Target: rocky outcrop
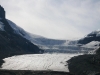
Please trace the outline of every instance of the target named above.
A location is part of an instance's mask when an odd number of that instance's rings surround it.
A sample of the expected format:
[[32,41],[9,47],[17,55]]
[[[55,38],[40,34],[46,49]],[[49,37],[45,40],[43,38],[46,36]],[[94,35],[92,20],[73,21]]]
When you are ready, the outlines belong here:
[[100,75],[100,48],[96,50],[96,54],[90,55],[91,54],[77,56],[72,58],[68,61],[68,64],[70,72],[76,75]]
[[0,5],[0,18],[4,19],[5,17],[5,12],[4,8]]

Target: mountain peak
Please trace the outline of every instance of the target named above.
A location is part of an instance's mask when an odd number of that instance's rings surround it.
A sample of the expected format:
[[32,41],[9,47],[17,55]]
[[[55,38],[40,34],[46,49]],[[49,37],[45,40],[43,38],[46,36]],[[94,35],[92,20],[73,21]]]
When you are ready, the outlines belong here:
[[0,5],[0,18],[5,19],[5,12],[4,8]]

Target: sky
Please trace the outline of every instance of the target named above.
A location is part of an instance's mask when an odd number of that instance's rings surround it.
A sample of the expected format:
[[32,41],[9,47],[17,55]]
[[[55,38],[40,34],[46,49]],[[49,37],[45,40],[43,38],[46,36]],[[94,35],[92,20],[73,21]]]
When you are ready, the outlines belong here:
[[0,6],[1,4],[4,8],[6,12],[6,18],[14,22],[14,23],[30,33],[40,35],[48,38],[57,39],[72,39],[81,38],[88,34],[89,33],[95,30],[100,29],[100,0],[0,0]]

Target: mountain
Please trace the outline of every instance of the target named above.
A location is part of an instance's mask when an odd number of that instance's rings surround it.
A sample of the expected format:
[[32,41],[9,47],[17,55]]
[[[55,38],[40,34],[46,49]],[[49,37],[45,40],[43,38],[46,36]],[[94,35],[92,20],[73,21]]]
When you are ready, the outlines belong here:
[[41,53],[44,51],[40,49],[29,40],[24,37],[28,37],[27,38],[29,37],[24,35],[27,34],[28,36],[28,34],[24,32],[25,33],[23,33],[21,28],[17,29],[16,30],[16,26],[12,25],[14,23],[12,22],[11,21],[6,19],[5,15],[5,11],[3,7],[1,5],[0,8],[0,66],[3,61],[2,60],[3,58],[15,55],[26,54]]
[[31,35],[31,39],[29,39],[33,42],[32,43],[36,44],[40,48],[44,50],[44,52],[49,53],[89,53],[87,52],[92,53],[90,52],[94,53],[92,52],[97,49],[99,47],[100,41],[100,30],[95,30],[97,31],[94,31],[88,34],[88,35],[81,39],[77,40],[62,40],[50,39],[43,37],[36,35],[38,36],[30,34]]
[[100,41],[100,30],[95,30],[97,31],[94,31],[90,33],[86,36],[78,41],[78,43],[82,44],[86,44],[91,42],[94,41]]
[[[1,10],[2,15],[1,13],[1,19],[0,24],[4,23],[2,22],[2,18],[4,18],[6,21],[7,22],[6,27],[3,25],[2,24],[0,28],[3,32],[3,30],[6,30],[7,33],[8,31],[11,35],[12,31],[14,35],[15,34],[18,35],[25,39],[29,41],[33,44],[34,44],[39,47],[39,48],[44,50],[44,52],[49,53],[88,53],[88,51],[93,50],[94,50],[94,47],[91,46],[91,47],[87,45],[91,45],[92,44],[88,44],[88,42],[84,44],[84,41],[80,40],[63,40],[51,39],[43,37],[44,36],[35,35],[25,31],[25,30],[17,26],[16,24],[9,20],[5,19],[5,12],[3,8],[1,8],[2,12]],[[82,46],[79,45],[82,44]]]
[[[77,40],[62,40],[52,39],[46,38],[42,36],[37,35],[29,33],[30,32],[27,32],[21,28],[16,25],[16,24],[9,20],[7,20],[7,21],[12,28],[13,28],[14,32],[15,33],[23,37],[28,40],[32,43],[36,45],[41,49],[43,49],[45,53],[73,53],[84,52],[82,51],[81,51],[79,46],[77,46]],[[86,48],[85,50],[87,50]],[[90,50],[89,48],[88,50]]]
[[39,47],[39,48],[44,50],[45,53],[89,53],[87,52],[92,51],[96,48],[98,48],[96,46],[92,47],[93,46],[87,46],[89,45],[88,44],[90,45],[91,45],[93,44],[89,44],[90,43],[86,44],[82,44],[80,47],[80,43],[77,42],[80,40],[61,40],[51,39],[43,37],[37,36],[39,37],[34,38],[34,36],[31,36],[32,41],[31,39],[32,43],[33,43]]
[[39,48],[44,50],[44,53],[88,53],[88,51],[93,50],[94,50],[94,46],[92,49],[92,47],[88,47],[80,46],[79,45],[77,42],[79,41],[77,40],[63,40],[51,39],[43,37],[36,35],[30,34],[29,32],[30,38],[31,39],[27,38],[28,39],[33,43],[39,47]]
[[85,36],[85,37],[78,40],[77,43],[80,47],[91,48],[95,50],[98,48],[99,48],[100,44],[100,30],[96,30],[94,31],[93,31]]

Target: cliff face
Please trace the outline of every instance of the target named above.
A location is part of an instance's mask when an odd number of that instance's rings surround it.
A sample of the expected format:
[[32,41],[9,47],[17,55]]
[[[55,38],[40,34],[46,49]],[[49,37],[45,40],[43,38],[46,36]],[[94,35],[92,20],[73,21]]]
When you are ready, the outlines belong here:
[[1,65],[3,61],[1,60],[4,58],[14,55],[26,54],[41,53],[44,51],[40,49],[35,45],[28,40],[23,37],[20,35],[15,33],[14,29],[12,28],[8,22],[5,17],[5,13],[4,8],[0,6],[0,65]]
[[0,18],[5,18],[5,12],[4,8],[0,5]]

